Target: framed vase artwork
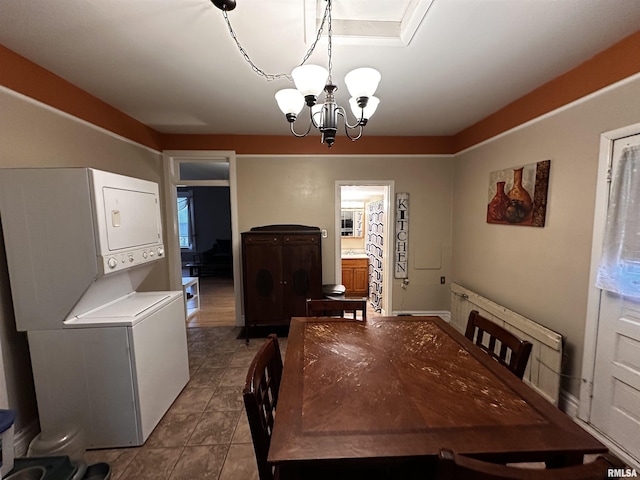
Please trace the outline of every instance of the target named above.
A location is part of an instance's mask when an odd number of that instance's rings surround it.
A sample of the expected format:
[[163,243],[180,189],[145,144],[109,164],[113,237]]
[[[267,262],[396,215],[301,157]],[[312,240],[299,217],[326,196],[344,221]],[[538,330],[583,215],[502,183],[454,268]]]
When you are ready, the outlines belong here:
[[489,184],[487,216],[487,223],[498,224],[543,227],[545,223],[549,175],[550,169],[550,159],[539,162],[492,172],[489,176]]

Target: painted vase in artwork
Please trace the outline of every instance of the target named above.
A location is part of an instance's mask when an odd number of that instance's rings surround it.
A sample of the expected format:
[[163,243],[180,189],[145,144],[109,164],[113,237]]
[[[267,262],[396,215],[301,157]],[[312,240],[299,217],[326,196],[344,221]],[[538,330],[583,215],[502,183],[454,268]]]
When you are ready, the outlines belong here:
[[509,204],[505,211],[505,219],[511,223],[519,223],[524,221],[532,211],[533,203],[531,196],[522,184],[522,176],[524,167],[520,168],[514,170],[514,175],[513,186],[510,191],[506,194],[509,200]]
[[504,190],[505,184],[507,182],[501,181],[496,183],[496,193],[488,205],[487,215],[489,216],[488,220],[498,221],[502,221],[505,219],[506,211],[510,203],[510,201]]

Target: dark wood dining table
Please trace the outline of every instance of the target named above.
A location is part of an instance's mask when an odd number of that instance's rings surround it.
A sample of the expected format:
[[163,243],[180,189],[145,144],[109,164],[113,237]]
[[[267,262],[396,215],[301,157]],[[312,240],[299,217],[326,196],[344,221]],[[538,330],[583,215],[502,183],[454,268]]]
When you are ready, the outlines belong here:
[[404,468],[402,478],[428,478],[427,471],[433,468],[441,448],[483,459],[505,462],[544,461],[556,465],[582,463],[584,454],[607,452],[607,448],[585,431],[569,417],[534,391],[439,317],[374,317],[366,322],[322,317],[292,318],[268,461],[279,466],[281,478],[332,478],[333,473],[346,469],[373,468],[376,472]]

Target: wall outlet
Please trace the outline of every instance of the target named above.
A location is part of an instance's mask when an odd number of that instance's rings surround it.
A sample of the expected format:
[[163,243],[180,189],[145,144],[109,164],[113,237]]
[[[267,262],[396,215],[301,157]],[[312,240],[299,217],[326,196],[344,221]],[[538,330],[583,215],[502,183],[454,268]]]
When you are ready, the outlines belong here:
[[440,284],[444,285],[446,282],[445,276],[441,276],[440,279]]
[[326,238],[328,237],[328,233],[327,229],[322,229],[321,232],[321,236],[322,238]]

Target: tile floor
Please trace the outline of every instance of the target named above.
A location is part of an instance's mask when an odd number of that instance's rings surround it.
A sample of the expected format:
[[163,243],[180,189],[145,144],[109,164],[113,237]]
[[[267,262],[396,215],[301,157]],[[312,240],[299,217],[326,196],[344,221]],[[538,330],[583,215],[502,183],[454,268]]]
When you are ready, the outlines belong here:
[[[263,339],[252,339],[247,347],[244,340],[235,339],[240,329],[234,327],[187,328],[191,379],[143,447],[87,451],[86,456],[87,463],[108,462],[112,469],[111,480],[258,480],[255,458],[241,394],[249,364]],[[286,338],[280,338],[283,357],[286,350]]]

